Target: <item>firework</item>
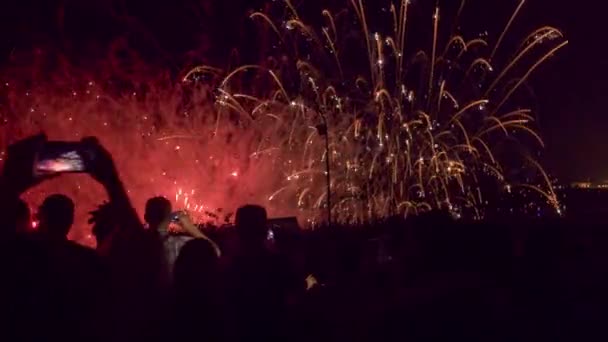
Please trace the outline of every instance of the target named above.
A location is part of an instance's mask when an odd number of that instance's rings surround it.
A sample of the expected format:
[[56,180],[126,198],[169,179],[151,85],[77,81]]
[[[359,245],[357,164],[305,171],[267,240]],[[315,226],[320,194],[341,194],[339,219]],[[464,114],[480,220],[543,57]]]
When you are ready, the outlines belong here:
[[[531,184],[507,177],[508,167],[495,154],[494,147],[506,140],[513,141],[524,135],[531,136],[541,148],[545,144],[534,129],[534,119],[531,110],[519,108],[513,96],[539,66],[567,44],[560,31],[552,27],[542,27],[529,35],[512,57],[502,66],[495,62],[503,40],[525,2],[520,2],[495,44],[483,38],[464,36],[452,31],[444,40],[439,35],[441,8],[436,6],[426,26],[416,29],[433,31],[428,50],[412,50],[407,44],[410,2],[406,0],[390,5],[387,20],[392,20],[392,30],[385,34],[371,30],[363,0],[353,0],[339,19],[328,10],[321,11],[326,24],[319,29],[303,21],[289,0],[284,0],[287,16],[278,20],[258,11],[250,17],[267,25],[276,36],[279,48],[265,64],[242,66],[224,75],[218,87],[218,108],[217,127],[232,124],[220,114],[228,112],[241,115],[259,135],[259,145],[252,154],[252,158],[266,158],[277,166],[275,170],[283,180],[267,199],[289,207],[295,206],[309,218],[318,219],[331,196],[332,213],[339,221],[348,223],[366,221],[391,215],[413,213],[434,208],[447,208],[458,216],[467,211],[477,218],[482,218],[487,187],[531,188],[559,213],[559,204],[547,175],[538,162],[524,151],[522,160],[539,175]],[[253,72],[266,79],[264,90],[245,91],[240,76]],[[341,33],[352,35],[353,24],[358,27],[359,51],[342,51]],[[190,71],[183,80],[190,81],[197,75],[208,73],[219,74],[216,69],[201,67]],[[327,158],[331,166],[331,195],[326,192],[325,182]],[[329,149],[317,131],[318,126],[328,127]],[[366,55],[367,63],[357,65],[355,55]],[[527,56],[536,59],[518,74]],[[466,10],[463,1],[456,16]],[[340,32],[337,27],[348,27],[347,32]],[[494,181],[484,180],[489,174]]]
[[[297,215],[302,223],[323,222],[329,201],[334,219],[342,223],[364,222],[393,215],[406,215],[437,208],[447,208],[455,214],[481,218],[493,188],[532,190],[557,211],[560,207],[546,173],[528,151],[545,145],[535,130],[533,112],[522,105],[518,95],[532,73],[567,43],[558,29],[544,26],[532,32],[507,60],[501,46],[523,6],[521,0],[495,43],[481,36],[467,36],[455,30],[444,35],[442,16],[459,16],[467,9],[463,2],[456,13],[445,13],[437,6],[422,26],[412,24],[408,14],[414,5],[406,0],[391,5],[383,12],[392,28],[373,27],[363,0],[351,0],[339,13],[320,8],[323,25],[309,25],[288,1],[274,3],[285,8],[287,15],[278,18],[256,11],[250,18],[274,37],[262,64],[245,65],[226,71],[205,65],[190,70],[178,82],[136,60],[126,64],[112,53],[94,70],[69,66],[54,74],[35,68],[4,70],[1,92],[7,103],[2,112],[2,145],[24,135],[44,130],[55,140],[73,140],[95,134],[113,154],[133,202],[140,209],[148,198],[159,194],[175,200],[175,206],[198,213],[200,219],[220,213],[228,214],[241,204],[256,203],[267,207],[270,215]],[[80,222],[86,222],[86,212],[103,201],[103,191],[86,177],[66,175],[28,193],[31,202],[40,202],[48,192],[66,192],[79,202]],[[416,49],[409,39],[418,32],[430,32],[432,37],[424,49]],[[82,239],[88,235],[85,228],[73,237]],[[511,173],[517,169],[532,171],[524,175]],[[512,154],[523,156],[514,163]]]

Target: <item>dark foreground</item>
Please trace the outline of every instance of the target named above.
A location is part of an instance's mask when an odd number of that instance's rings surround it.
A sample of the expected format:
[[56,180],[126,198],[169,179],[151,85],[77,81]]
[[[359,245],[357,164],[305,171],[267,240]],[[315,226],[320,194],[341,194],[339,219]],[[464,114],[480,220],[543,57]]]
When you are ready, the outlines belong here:
[[294,235],[276,231],[274,244],[266,250],[245,247],[229,232],[210,234],[220,243],[223,253],[219,259],[208,253],[205,245],[187,244],[175,266],[173,286],[157,287],[151,258],[145,255],[144,243],[131,240],[121,256],[98,254],[70,244],[51,246],[24,237],[5,242],[3,249],[3,297],[4,330],[10,339],[85,338],[89,340],[136,340],[162,337],[179,340],[259,340],[433,341],[448,340],[488,341],[601,340],[606,337],[605,326],[608,311],[607,230],[599,225],[580,225],[573,222],[521,222],[517,224],[459,224],[435,218],[425,218],[409,224],[395,221],[369,229],[328,229]]
[[[605,341],[608,312],[608,228],[589,215],[574,220],[467,223],[452,221],[449,215],[430,213],[405,222],[397,219],[366,227],[332,227],[309,231],[269,228],[265,208],[248,205],[237,210],[234,229],[200,231],[184,212],[173,212],[169,201],[161,197],[148,200],[143,224],[134,210],[109,153],[94,139],[84,139],[81,146],[96,156],[87,162],[87,173],[105,188],[109,201],[92,214],[92,231],[97,240],[97,250],[85,248],[66,239],[74,220],[74,201],[62,195],[50,195],[37,211],[38,228],[30,231],[30,214],[19,195],[47,178],[30,175],[37,147],[44,142],[44,137],[32,137],[10,147],[0,180],[0,341],[142,341],[146,340],[213,341]],[[171,224],[179,226],[178,233],[171,233]]]

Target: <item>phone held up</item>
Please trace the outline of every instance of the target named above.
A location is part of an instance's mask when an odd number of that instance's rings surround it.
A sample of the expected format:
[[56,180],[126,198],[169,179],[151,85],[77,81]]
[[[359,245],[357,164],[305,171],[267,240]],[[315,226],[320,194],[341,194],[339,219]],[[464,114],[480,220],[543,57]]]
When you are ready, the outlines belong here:
[[93,149],[83,142],[46,141],[40,147],[37,152],[35,157],[33,170],[34,176],[40,176],[64,173],[81,173],[89,171],[89,167],[95,159],[95,154]]

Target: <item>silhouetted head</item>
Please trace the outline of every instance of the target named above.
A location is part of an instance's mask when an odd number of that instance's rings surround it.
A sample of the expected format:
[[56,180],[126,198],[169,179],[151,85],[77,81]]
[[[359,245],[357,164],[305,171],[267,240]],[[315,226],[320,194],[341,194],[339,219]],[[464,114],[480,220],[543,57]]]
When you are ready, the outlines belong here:
[[236,231],[239,236],[247,241],[255,242],[256,241],[261,241],[265,239],[267,234],[267,214],[265,208],[255,205],[247,205],[237,209],[235,220]]
[[8,230],[12,233],[23,233],[28,232],[31,228],[31,216],[29,207],[27,203],[20,199],[15,200],[17,201],[12,201],[9,203],[5,203],[5,207],[3,208],[6,214],[4,221],[7,230]]
[[204,239],[193,239],[185,244],[181,249],[173,269],[173,284],[176,297],[175,303],[178,307],[178,315],[186,314],[186,318],[194,312],[196,313],[196,329],[200,330],[206,328],[206,337],[218,328],[210,322],[216,322],[217,313],[222,307],[222,301],[218,295],[221,291],[222,276],[218,258],[213,247],[210,242]]
[[95,236],[98,247],[106,240],[117,227],[117,219],[115,211],[110,203],[105,203],[101,205],[96,210],[91,212],[91,217],[88,222],[93,225],[92,230],[92,234]]
[[58,239],[66,239],[74,220],[74,203],[69,197],[59,194],[55,194],[47,197],[39,208],[38,213],[38,218],[40,222],[39,231],[51,238]]
[[30,209],[27,203],[20,198],[16,204],[15,212],[13,213],[14,217],[14,222],[17,233],[24,233],[30,231],[31,227],[31,214]]
[[149,226],[154,229],[158,227],[162,221],[166,219],[170,215],[172,211],[172,207],[171,202],[167,199],[163,197],[155,197],[148,200],[146,204],[145,213],[144,219]]
[[181,249],[177,259],[176,260],[174,270],[174,276],[177,283],[186,283],[198,279],[202,279],[202,282],[207,282],[213,280],[206,276],[216,271],[217,271],[218,263],[219,259],[214,248],[209,241],[202,239],[193,239],[185,244]]

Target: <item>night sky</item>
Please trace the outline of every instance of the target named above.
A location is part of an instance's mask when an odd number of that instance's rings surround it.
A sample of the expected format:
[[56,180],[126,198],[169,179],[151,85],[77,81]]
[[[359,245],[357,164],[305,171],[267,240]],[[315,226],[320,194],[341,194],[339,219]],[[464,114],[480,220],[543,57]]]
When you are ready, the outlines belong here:
[[565,33],[570,42],[569,46],[560,52],[556,58],[539,71],[533,79],[533,85],[538,96],[542,132],[547,144],[546,158],[545,163],[550,170],[565,179],[577,179],[608,180],[608,157],[605,151],[608,137],[608,119],[605,106],[600,102],[606,98],[608,71],[608,57],[603,53],[605,46],[601,24],[605,19],[605,13],[596,9],[597,2],[586,0],[575,2],[538,0],[530,1],[525,16],[526,20],[550,24],[559,28]]
[[[135,36],[141,50],[167,50],[169,56],[189,56],[181,58],[166,57],[167,67],[178,69],[198,58],[205,62],[218,63],[222,61],[231,47],[252,44],[242,36],[247,27],[245,21],[247,10],[265,1],[227,0],[208,1],[198,0],[172,0],[152,1],[130,0],[46,0],[4,0],[0,6],[0,63],[5,65],[17,51],[37,48],[54,49],[80,60],[88,58],[103,49],[106,43],[117,37],[125,35]],[[608,91],[608,58],[603,52],[605,37],[602,30],[605,13],[596,9],[598,1],[528,0],[510,35],[520,39],[532,29],[544,25],[555,26],[563,31],[571,43],[532,75],[531,82],[536,95],[540,130],[547,146],[541,158],[548,171],[566,181],[583,179],[608,180],[608,158],[604,152],[608,135],[608,118],[600,101]],[[507,20],[518,0],[482,1],[469,0],[466,26],[472,30],[488,30],[491,37]],[[436,0],[414,0],[415,7],[431,4]]]

